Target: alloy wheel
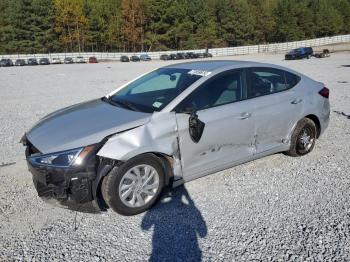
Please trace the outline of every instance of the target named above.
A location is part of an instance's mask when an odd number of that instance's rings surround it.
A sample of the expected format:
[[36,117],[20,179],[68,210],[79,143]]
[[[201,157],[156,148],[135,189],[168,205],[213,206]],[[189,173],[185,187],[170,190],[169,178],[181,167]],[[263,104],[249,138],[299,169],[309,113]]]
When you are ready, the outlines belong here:
[[315,137],[315,133],[311,126],[306,125],[301,131],[298,137],[297,144],[297,149],[302,153],[307,153],[312,147],[314,143]]
[[155,168],[149,165],[144,164],[133,167],[126,172],[122,178],[119,185],[119,196],[123,204],[127,206],[132,208],[141,207],[145,205],[153,199],[159,187],[159,175]]

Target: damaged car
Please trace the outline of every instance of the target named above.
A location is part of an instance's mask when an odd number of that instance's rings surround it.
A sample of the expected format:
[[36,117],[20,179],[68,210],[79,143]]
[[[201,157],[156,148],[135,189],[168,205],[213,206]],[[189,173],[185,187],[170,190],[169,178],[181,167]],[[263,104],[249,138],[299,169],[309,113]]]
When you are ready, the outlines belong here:
[[328,126],[330,112],[329,91],[323,84],[295,71],[276,65],[242,61],[203,61],[169,65],[150,72],[118,88],[113,92],[101,98],[68,107],[47,115],[22,137],[22,142],[26,147],[26,158],[37,192],[41,198],[71,209],[88,212],[96,212],[105,211],[109,208],[123,215],[134,215],[145,211],[155,203],[165,187],[174,187],[203,176],[223,170],[245,162],[276,153],[283,152],[291,156],[303,156],[312,151],[316,141]]

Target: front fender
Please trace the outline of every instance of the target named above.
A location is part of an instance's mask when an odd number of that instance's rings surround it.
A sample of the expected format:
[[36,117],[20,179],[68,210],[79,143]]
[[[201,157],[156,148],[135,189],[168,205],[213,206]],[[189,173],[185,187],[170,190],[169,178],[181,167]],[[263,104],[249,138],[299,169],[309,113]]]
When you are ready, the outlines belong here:
[[155,152],[164,154],[170,156],[175,156],[179,155],[178,136],[175,112],[155,112],[152,116],[149,122],[143,125],[127,131],[119,133],[109,138],[107,141],[97,154],[99,156],[121,161],[125,161],[137,155],[150,152]]

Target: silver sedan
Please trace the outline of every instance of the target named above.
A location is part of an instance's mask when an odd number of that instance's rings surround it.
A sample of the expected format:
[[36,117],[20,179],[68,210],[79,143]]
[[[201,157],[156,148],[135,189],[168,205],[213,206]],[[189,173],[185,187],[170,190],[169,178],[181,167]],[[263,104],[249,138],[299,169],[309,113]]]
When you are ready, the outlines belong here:
[[62,109],[47,116],[26,133],[22,140],[26,147],[26,155],[29,168],[33,175],[33,180],[38,193],[43,199],[49,199],[68,208],[89,211],[103,211],[109,208],[123,215],[132,215],[145,211],[154,204],[165,186],[176,186],[192,180],[239,164],[279,152],[283,152],[291,156],[302,156],[312,151],[316,141],[328,126],[330,112],[329,91],[323,84],[292,70],[269,64],[239,61],[202,61],[170,65],[145,74],[121,87],[104,97]]

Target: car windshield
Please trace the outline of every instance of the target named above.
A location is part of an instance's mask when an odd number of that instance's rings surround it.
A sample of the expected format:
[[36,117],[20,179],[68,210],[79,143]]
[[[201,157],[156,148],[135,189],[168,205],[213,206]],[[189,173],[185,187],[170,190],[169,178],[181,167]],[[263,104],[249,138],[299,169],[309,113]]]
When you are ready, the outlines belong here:
[[107,99],[109,102],[132,110],[151,113],[162,110],[166,106],[177,96],[192,84],[202,77],[201,75],[193,74],[188,69],[166,68],[162,68],[149,73],[134,81]]

